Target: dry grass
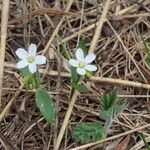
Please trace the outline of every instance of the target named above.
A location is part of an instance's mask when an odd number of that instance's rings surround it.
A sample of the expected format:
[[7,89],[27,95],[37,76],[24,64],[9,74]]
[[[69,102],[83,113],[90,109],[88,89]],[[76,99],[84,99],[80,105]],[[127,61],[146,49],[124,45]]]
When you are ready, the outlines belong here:
[[[109,9],[105,7],[106,2],[105,0],[97,2],[93,0],[53,0],[49,1],[45,0],[32,0],[28,1],[24,0],[20,1],[15,0],[9,2],[9,16],[8,20],[5,58],[5,62],[1,64],[1,68],[4,69],[3,75],[2,98],[0,114],[1,125],[0,138],[0,149],[19,150],[48,150],[57,149],[64,150],[71,149],[78,150],[87,149],[94,150],[101,143],[106,146],[106,150],[116,150],[115,147],[121,143],[120,139],[128,143],[125,149],[136,150],[144,150],[144,145],[136,131],[141,131],[146,135],[147,141],[150,141],[150,84],[150,70],[145,63],[145,52],[141,40],[141,35],[150,41],[150,0],[115,0],[107,1]],[[48,59],[47,64],[40,70],[43,76],[42,84],[49,92],[53,97],[56,107],[56,125],[50,125],[42,118],[34,100],[34,91],[27,91],[21,88],[20,72],[16,69],[15,64],[17,61],[15,50],[20,47],[27,48],[30,43],[36,43],[40,52],[46,55]],[[88,143],[82,147],[80,143],[76,143],[72,138],[71,133],[73,128],[78,122],[83,121],[87,122],[92,121],[102,121],[98,116],[98,111],[100,107],[98,96],[115,87],[118,91],[118,97],[126,98],[129,103],[129,105],[125,112],[120,115],[114,122],[109,133],[107,138],[101,141],[94,143]],[[73,103],[70,103],[70,75],[68,72],[68,67],[64,58],[60,44],[55,36],[58,32],[66,43],[69,51],[73,54],[78,44],[80,38],[84,38],[90,51],[95,51],[97,57],[96,62],[98,69],[95,76],[91,78],[89,86],[91,92],[81,94],[75,93],[73,98]],[[5,50],[5,37],[0,39],[3,44],[1,49]],[[0,1],[0,12],[5,9]],[[6,36],[5,30],[0,34]],[[65,114],[69,114],[66,119],[64,122]],[[3,14],[0,19],[4,21]],[[1,29],[3,23],[1,22]]]

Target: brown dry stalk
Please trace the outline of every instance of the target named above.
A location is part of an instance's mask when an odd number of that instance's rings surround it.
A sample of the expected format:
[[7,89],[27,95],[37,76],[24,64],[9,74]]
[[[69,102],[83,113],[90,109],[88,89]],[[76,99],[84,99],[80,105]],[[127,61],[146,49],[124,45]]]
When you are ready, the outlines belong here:
[[120,137],[125,136],[129,134],[133,133],[137,131],[139,131],[146,128],[150,127],[150,124],[148,124],[144,125],[144,126],[133,129],[120,134],[113,136],[107,138],[99,141],[87,144],[74,148],[70,149],[71,150],[83,150],[87,148],[92,147],[92,146],[100,144],[108,141],[116,139]]
[[94,36],[91,42],[90,48],[89,49],[89,53],[90,53],[94,52],[97,45],[98,40],[101,34],[102,27],[106,19],[106,17],[110,4],[112,0],[107,0],[104,7],[101,17],[96,28]]
[[6,150],[19,150],[18,147],[14,146],[15,145],[13,141],[12,143],[12,140],[7,138],[4,134],[0,132],[0,140],[1,144],[5,147]]
[[53,8],[41,8],[30,12],[28,12],[25,14],[15,19],[10,20],[8,23],[9,25],[17,23],[24,20],[25,19],[29,17],[31,17],[37,15],[43,15],[48,13],[60,15],[70,15],[78,17],[82,14],[78,13],[76,13],[64,11],[59,9]]
[[13,96],[5,107],[0,114],[0,122],[1,122],[9,111],[12,105],[16,98],[20,93],[23,88],[22,84],[16,92],[14,96]]
[[74,90],[76,91],[74,92],[69,105],[68,109],[66,113],[65,118],[63,121],[60,131],[58,135],[58,137],[56,141],[56,146],[55,144],[54,150],[58,150],[62,140],[64,134],[69,121],[71,114],[75,104],[76,99],[78,95],[78,91]]
[[2,89],[2,84],[3,74],[4,66],[5,50],[6,46],[7,30],[8,17],[9,11],[9,0],[3,0],[2,3],[3,1],[2,5],[2,9],[1,24],[1,34],[0,49],[0,105],[1,107],[1,103]]

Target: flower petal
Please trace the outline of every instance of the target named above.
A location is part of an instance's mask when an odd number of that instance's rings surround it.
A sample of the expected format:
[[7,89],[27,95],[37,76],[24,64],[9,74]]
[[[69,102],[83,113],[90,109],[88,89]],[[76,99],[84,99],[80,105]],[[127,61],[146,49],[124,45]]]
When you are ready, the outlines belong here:
[[82,49],[80,48],[79,47],[76,51],[76,53],[75,53],[77,61],[83,61],[84,59],[84,54]]
[[70,59],[69,62],[70,65],[74,67],[78,67],[78,62],[76,60],[72,59]]
[[79,68],[77,68],[77,73],[80,75],[85,75],[86,72],[85,69]]
[[86,65],[85,68],[86,70],[91,71],[96,71],[97,69],[98,68],[94,65]]
[[92,54],[88,54],[85,58],[86,59],[84,59],[87,64],[88,64],[95,60],[96,56],[95,54],[91,53]]
[[26,60],[22,60],[17,63],[17,68],[20,69],[25,67],[29,64],[28,63]]
[[37,49],[37,45],[35,44],[33,44],[31,43],[28,49],[28,52],[30,56],[36,56]]
[[30,65],[29,63],[29,70],[31,73],[35,73],[37,70],[37,65],[35,63],[31,63]]
[[37,55],[35,58],[35,63],[39,65],[45,64],[46,62],[46,57],[41,55]]
[[27,51],[22,48],[18,48],[15,53],[16,53],[17,57],[21,59],[25,59],[29,56],[28,55]]

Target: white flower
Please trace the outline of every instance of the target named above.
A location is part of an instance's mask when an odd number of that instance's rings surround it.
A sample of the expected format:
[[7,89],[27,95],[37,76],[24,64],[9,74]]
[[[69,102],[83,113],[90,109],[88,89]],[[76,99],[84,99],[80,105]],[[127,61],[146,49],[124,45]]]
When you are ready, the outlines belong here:
[[95,60],[96,57],[95,54],[91,53],[92,54],[88,54],[85,58],[84,55],[83,50],[80,48],[79,47],[76,51],[75,55],[76,57],[76,61],[75,59],[71,59],[69,60],[69,64],[74,67],[77,67],[77,73],[80,75],[85,75],[86,73],[86,71],[96,71],[97,69],[98,68],[94,65],[91,65],[90,63]]
[[29,71],[32,73],[35,73],[37,70],[37,65],[41,65],[46,63],[46,57],[41,55],[36,55],[37,49],[37,48],[36,44],[30,44],[29,49],[28,47],[28,52],[24,49],[23,48],[19,48],[16,50],[16,54],[20,60],[17,64],[17,68],[19,69],[23,68],[27,66],[29,67]]

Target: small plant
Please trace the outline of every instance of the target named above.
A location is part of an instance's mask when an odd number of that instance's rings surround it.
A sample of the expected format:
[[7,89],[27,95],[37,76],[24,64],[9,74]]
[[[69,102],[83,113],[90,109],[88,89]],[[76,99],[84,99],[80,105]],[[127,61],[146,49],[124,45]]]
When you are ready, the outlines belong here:
[[112,91],[106,94],[105,94],[101,97],[100,98],[102,106],[100,111],[99,114],[101,118],[105,120],[105,126],[106,134],[107,134],[110,127],[113,121],[118,115],[124,111],[127,106],[127,102],[124,100],[118,100],[117,98],[117,94],[116,90],[112,90]]
[[41,65],[46,63],[46,57],[41,55],[36,55],[37,51],[37,47],[36,44],[30,44],[28,51],[27,51],[22,48],[20,48],[16,50],[16,54],[20,60],[19,61],[17,64],[17,68],[20,69],[22,75],[22,79],[24,86],[28,91],[28,89],[32,90],[34,89],[36,90],[35,95],[36,102],[38,107],[39,107],[41,113],[47,122],[52,124],[55,120],[55,112],[53,103],[52,98],[47,92],[45,89],[44,90],[40,84],[40,74],[38,70],[38,65]]
[[127,106],[127,103],[123,100],[118,100],[117,98],[117,94],[116,90],[112,90],[112,91],[100,97],[101,104],[102,106],[99,114],[100,118],[104,119],[105,120],[105,124],[103,127],[99,122],[87,123],[80,123],[76,125],[73,131],[73,137],[76,141],[80,141],[82,143],[94,142],[103,138],[107,136],[108,131],[113,121],[120,113],[124,111],[124,110]]
[[85,123],[81,122],[75,126],[73,133],[73,137],[76,141],[80,141],[82,143],[88,143],[89,141],[93,142],[99,140],[103,138],[105,134],[105,131],[103,127],[100,123],[96,122],[90,123]]
[[85,77],[90,78],[92,76],[92,72],[97,70],[97,67],[95,65],[89,64],[94,61],[96,57],[95,54],[91,53],[87,55],[86,52],[86,45],[84,41],[85,40],[81,40],[79,43],[79,45],[75,53],[75,58],[71,59],[69,59],[69,63],[71,67],[71,84],[72,88],[78,90],[80,92],[84,92],[88,91],[87,87],[82,83],[83,79],[87,78]]

